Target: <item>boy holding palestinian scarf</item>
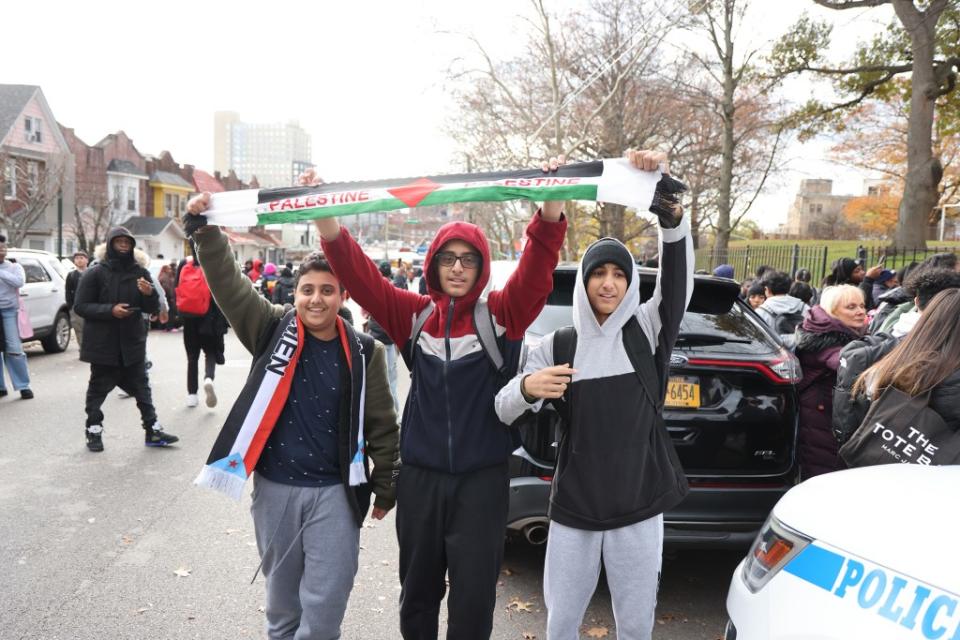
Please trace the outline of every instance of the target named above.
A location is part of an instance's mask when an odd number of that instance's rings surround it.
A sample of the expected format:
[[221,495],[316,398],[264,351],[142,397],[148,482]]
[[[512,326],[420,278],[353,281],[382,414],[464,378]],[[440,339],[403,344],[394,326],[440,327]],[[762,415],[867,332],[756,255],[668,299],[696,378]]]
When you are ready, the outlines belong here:
[[254,361],[248,378],[196,482],[240,499],[248,475],[254,475],[252,514],[267,587],[265,604],[268,638],[337,638],[358,567],[359,531],[374,493],[373,518],[382,519],[395,503],[395,477],[398,467],[398,424],[387,377],[384,347],[369,336],[358,333],[337,315],[343,300],[343,289],[327,262],[317,253],[309,255],[299,268],[291,311],[264,299],[238,267],[225,235],[200,215],[209,203],[209,193],[191,200],[187,225],[212,295]]
[[[582,257],[573,295],[573,325],[549,334],[530,351],[520,373],[497,394],[496,407],[499,418],[509,425],[527,411],[540,411],[545,401],[553,403],[561,416],[560,441],[550,500],[550,526],[544,574],[548,640],[575,640],[603,565],[605,569],[619,638],[650,639],[652,631],[663,544],[663,512],[678,504],[687,493],[687,481],[665,427],[662,412],[671,352],[692,291],[694,260],[689,223],[677,205],[676,194],[684,187],[664,174],[650,210],[658,215],[660,268],[652,298],[641,303],[638,271],[629,250],[615,238],[602,238],[589,246]],[[665,155],[630,151],[627,156],[638,168],[649,168],[648,162],[665,163]]]

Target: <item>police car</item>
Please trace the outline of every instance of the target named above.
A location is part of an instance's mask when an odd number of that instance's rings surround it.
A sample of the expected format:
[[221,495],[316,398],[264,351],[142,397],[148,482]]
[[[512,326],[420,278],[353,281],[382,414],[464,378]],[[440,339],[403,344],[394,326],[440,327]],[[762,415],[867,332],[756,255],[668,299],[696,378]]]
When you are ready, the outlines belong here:
[[820,640],[899,639],[960,640],[960,466],[936,467],[902,464],[853,469],[815,477],[790,490],[776,505],[745,560],[735,570],[727,600],[729,617],[724,640],[816,639]]

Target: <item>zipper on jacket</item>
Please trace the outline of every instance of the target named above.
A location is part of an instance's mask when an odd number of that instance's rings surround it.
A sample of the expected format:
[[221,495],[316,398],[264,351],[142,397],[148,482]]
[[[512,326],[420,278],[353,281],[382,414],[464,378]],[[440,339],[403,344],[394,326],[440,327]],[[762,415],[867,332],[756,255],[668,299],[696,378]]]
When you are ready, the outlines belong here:
[[448,463],[450,473],[454,473],[453,456],[453,439],[451,418],[450,403],[448,380],[448,366],[451,360],[450,334],[452,321],[454,312],[454,300],[451,298],[445,325],[444,341],[445,349],[445,356],[443,368],[443,379],[446,414],[448,437]]

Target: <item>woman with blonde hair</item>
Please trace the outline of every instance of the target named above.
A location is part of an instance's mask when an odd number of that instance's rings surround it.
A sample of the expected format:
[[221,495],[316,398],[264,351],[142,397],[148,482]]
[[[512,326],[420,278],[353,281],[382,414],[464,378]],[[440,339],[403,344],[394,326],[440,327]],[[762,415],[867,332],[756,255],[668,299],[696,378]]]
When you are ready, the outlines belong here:
[[863,336],[866,324],[866,313],[864,297],[860,289],[852,285],[844,284],[825,288],[821,293],[819,304],[813,307],[797,331],[796,353],[802,368],[803,376],[798,386],[800,397],[800,421],[798,439],[798,457],[802,479],[844,468],[838,456],[838,444],[832,431],[832,401],[842,347]]
[[854,398],[861,396],[877,399],[886,388],[892,386],[912,397],[931,391],[929,406],[955,431],[960,430],[960,289],[952,288],[940,292],[931,300],[913,329],[888,355],[861,374],[852,388]]

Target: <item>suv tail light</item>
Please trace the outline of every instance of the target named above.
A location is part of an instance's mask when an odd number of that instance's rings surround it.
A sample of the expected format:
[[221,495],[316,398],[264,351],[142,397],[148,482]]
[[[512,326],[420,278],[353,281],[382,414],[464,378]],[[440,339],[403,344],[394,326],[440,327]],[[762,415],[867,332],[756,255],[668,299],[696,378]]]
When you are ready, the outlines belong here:
[[772,360],[735,360],[699,358],[689,358],[688,365],[713,366],[755,369],[776,384],[794,384],[800,381],[802,374],[799,362],[795,355],[782,347],[780,351]]

